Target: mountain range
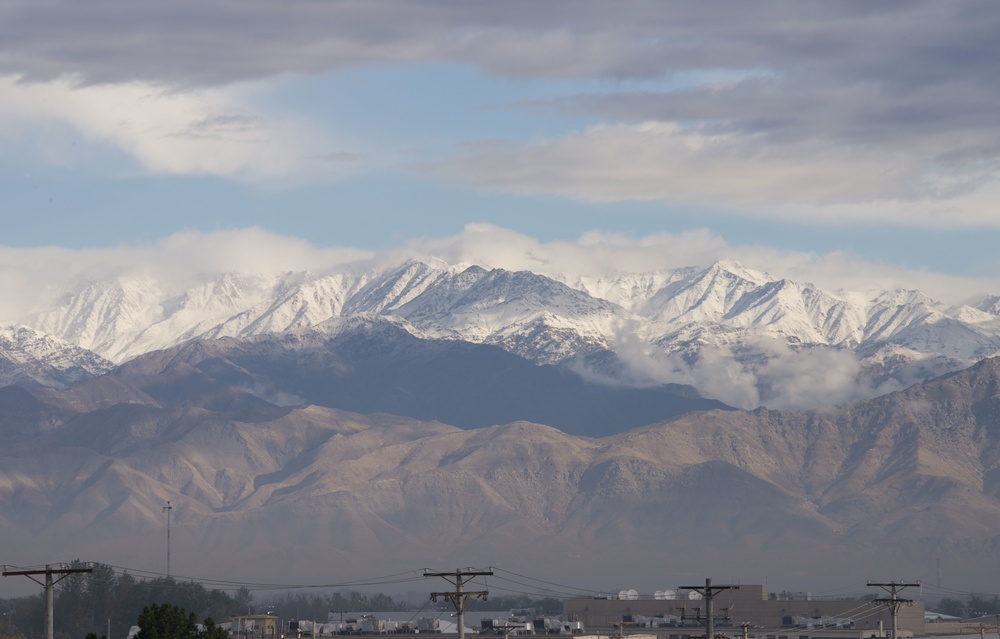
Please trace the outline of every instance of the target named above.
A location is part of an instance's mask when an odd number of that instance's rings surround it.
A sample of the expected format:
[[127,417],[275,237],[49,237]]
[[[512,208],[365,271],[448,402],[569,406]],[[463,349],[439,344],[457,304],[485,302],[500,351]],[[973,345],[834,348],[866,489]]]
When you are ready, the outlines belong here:
[[[736,407],[810,408],[833,402],[873,397],[958,369],[1000,352],[1000,310],[995,297],[958,307],[941,304],[914,290],[826,291],[722,261],[703,268],[568,277],[467,266],[433,267],[423,262],[409,261],[389,266],[359,266],[323,274],[293,272],[270,275],[230,273],[180,287],[142,276],[83,283],[65,292],[54,306],[19,318],[20,325],[41,334],[33,339],[60,341],[84,351],[64,354],[63,359],[81,362],[77,369],[96,374],[143,354],[200,339],[276,335],[303,327],[336,332],[344,319],[374,317],[390,318],[416,337],[494,345],[534,363],[556,365],[604,383],[642,387],[671,383],[692,385],[702,395]],[[21,380],[2,370],[5,383]],[[16,352],[22,344],[10,343],[4,352]],[[53,376],[42,383],[71,383]],[[808,371],[824,370],[821,380]]]
[[172,503],[173,574],[273,583],[334,583],[428,567],[490,565],[601,589],[669,587],[710,576],[803,589],[882,576],[946,580],[965,590],[987,587],[1000,547],[1000,426],[1000,308],[992,297],[974,306],[946,307],[914,291],[832,292],[773,278],[730,262],[668,272],[577,278],[410,262],[329,274],[227,275],[179,290],[152,280],[121,279],[80,285],[55,306],[0,331],[0,435],[0,524],[5,564],[30,565],[80,559],[165,571],[164,504]]
[[751,582],[769,578],[785,586],[815,588],[887,575],[946,582],[964,590],[992,584],[1000,531],[1000,359],[988,358],[968,369],[877,398],[820,410],[701,410],[600,438],[572,435],[546,425],[521,421],[471,429],[381,413],[365,415],[311,404],[279,406],[231,385],[233,370],[216,358],[154,356],[63,390],[17,386],[0,388],[0,423],[6,444],[0,457],[0,521],[7,564],[34,564],[75,557],[165,572],[164,504],[173,504],[173,574],[283,584],[334,583],[437,566],[487,565],[591,588],[635,587],[645,592],[708,575]]

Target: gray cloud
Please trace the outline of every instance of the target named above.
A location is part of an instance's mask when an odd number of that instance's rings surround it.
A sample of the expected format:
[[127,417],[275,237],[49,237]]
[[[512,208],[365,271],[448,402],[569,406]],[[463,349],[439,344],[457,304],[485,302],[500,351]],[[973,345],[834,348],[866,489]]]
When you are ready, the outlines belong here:
[[[921,226],[944,224],[996,225],[991,204],[1000,174],[1000,135],[994,106],[1000,98],[1000,47],[993,36],[1000,20],[978,3],[967,2],[943,7],[939,4],[755,4],[752,12],[720,16],[716,23],[697,23],[692,12],[676,23],[653,20],[642,28],[662,31],[663,40],[652,38],[651,55],[665,61],[660,70],[668,73],[680,64],[704,77],[654,90],[622,90],[528,102],[528,106],[553,108],[564,115],[596,119],[601,125],[553,138],[536,138],[529,143],[481,148],[450,162],[418,169],[488,188],[527,194],[556,193],[583,200],[658,199],[679,203],[707,203],[755,215],[791,218],[805,214],[816,220],[872,220]],[[918,210],[887,207],[920,204]]]
[[[14,0],[0,5],[0,73],[29,82],[71,77],[81,85],[141,82],[169,87],[205,88],[293,73],[315,73],[371,63],[443,61],[475,65],[485,72],[519,78],[579,77],[664,82],[664,90],[615,90],[547,103],[551,108],[599,119],[606,126],[528,145],[484,150],[429,169],[443,178],[518,193],[556,193],[589,200],[660,199],[725,206],[846,205],[948,201],[948,206],[912,212],[875,212],[878,219],[925,225],[958,216],[975,225],[987,220],[1000,169],[1000,134],[994,109],[1000,98],[1000,14],[989,0],[852,2],[807,1],[757,2],[632,2],[511,0],[500,3],[459,3],[443,0],[351,0],[339,2],[240,0],[137,3],[126,0]],[[255,125],[238,114],[196,123],[186,134],[230,137]],[[826,220],[872,218],[872,211],[827,209],[818,216]],[[676,128],[649,128],[648,123],[669,124]],[[769,209],[767,215],[798,215]],[[949,201],[967,195],[976,201]]]
[[205,2],[136,3],[125,0],[95,0],[90,2],[15,0],[0,7],[4,49],[0,57],[0,70],[38,80],[75,72],[88,82],[118,82],[135,78],[177,84],[216,84],[259,78],[287,71],[310,73],[373,61],[450,60],[475,64],[491,72],[524,77],[580,75],[619,77],[649,76],[698,69],[768,68],[805,77],[823,76],[836,83],[870,81],[892,90],[946,83],[958,77],[996,78],[996,14],[989,2],[712,2],[629,2],[623,3],[513,0],[501,3],[409,2],[402,0],[373,0],[320,3],[294,0],[277,4],[260,0]]

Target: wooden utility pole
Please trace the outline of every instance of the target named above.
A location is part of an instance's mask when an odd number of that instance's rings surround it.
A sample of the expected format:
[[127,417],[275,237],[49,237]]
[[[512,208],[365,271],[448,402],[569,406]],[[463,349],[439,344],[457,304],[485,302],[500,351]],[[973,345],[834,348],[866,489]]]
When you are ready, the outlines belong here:
[[453,572],[425,572],[423,577],[440,577],[445,579],[455,586],[455,590],[450,592],[431,592],[431,601],[436,602],[439,596],[453,604],[455,608],[458,627],[458,639],[464,639],[464,613],[466,600],[470,597],[476,597],[486,600],[489,591],[463,591],[462,587],[466,579],[481,576],[493,576],[493,571],[481,571],[457,569]]
[[[46,597],[46,639],[54,639],[54,585],[70,574],[77,573],[93,573],[93,565],[89,563],[85,568],[71,568],[62,563],[57,567],[46,565],[44,570],[8,570],[8,566],[4,565],[3,576],[23,575],[43,586]],[[45,575],[44,583],[35,578],[36,575]],[[61,575],[54,579],[53,575]]]
[[887,591],[891,596],[887,598],[880,598],[873,600],[873,603],[887,606],[891,612],[891,639],[898,639],[898,634],[897,615],[899,608],[903,605],[912,605],[913,600],[909,599],[902,599],[897,597],[898,592],[908,587],[920,587],[919,582],[911,583],[897,582],[881,583],[867,582],[868,587],[879,587]]
[[739,586],[733,585],[723,585],[713,586],[711,578],[706,578],[704,587],[696,586],[683,586],[680,588],[694,591],[700,593],[703,597],[705,601],[706,614],[705,619],[706,635],[706,639],[715,639],[714,635],[715,631],[714,622],[713,599],[715,595],[724,590],[739,589]]

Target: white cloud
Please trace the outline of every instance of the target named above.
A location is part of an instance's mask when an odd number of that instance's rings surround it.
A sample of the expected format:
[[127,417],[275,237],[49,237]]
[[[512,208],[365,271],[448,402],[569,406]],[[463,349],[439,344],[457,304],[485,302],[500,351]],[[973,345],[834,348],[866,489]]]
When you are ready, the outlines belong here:
[[447,237],[412,239],[399,248],[382,253],[382,259],[396,260],[408,257],[453,265],[477,264],[484,267],[534,271],[572,284],[582,276],[614,272],[645,272],[691,266],[706,266],[720,259],[732,259],[750,268],[768,273],[776,277],[811,283],[828,290],[865,291],[875,289],[918,289],[943,303],[958,304],[1000,291],[1000,277],[981,278],[963,277],[906,268],[836,252],[821,255],[807,252],[785,250],[762,245],[733,245],[709,229],[695,229],[678,234],[662,233],[639,237],[596,231],[585,233],[574,241],[561,240],[544,242],[517,232],[487,224],[469,224],[462,234]]
[[231,272],[271,274],[293,271],[325,272],[372,256],[371,252],[358,249],[318,247],[298,238],[281,236],[253,228],[206,233],[182,231],[151,244],[122,246],[107,248],[70,249],[58,247],[21,248],[0,246],[0,323],[21,321],[33,313],[48,307],[81,282],[98,281],[120,276],[147,276],[160,282],[166,289],[180,291],[208,278]]
[[[734,407],[750,410],[762,405],[774,409],[808,409],[874,397],[899,389],[901,385],[892,379],[877,387],[865,376],[860,360],[853,352],[823,348],[795,350],[782,340],[769,336],[748,337],[741,345],[743,360],[737,358],[727,345],[705,346],[699,349],[697,361],[689,362],[679,356],[655,349],[635,336],[635,332],[624,329],[615,337],[616,351],[633,381],[641,384],[658,383],[686,384],[697,388],[699,393]],[[582,375],[593,375],[589,370],[579,370]]]
[[515,148],[487,148],[443,163],[416,167],[433,174],[490,189],[529,195],[552,193],[588,201],[661,200],[678,204],[710,205],[748,216],[796,221],[809,220],[833,225],[883,222],[920,227],[1000,226],[994,207],[1000,188],[991,164],[968,169],[939,166],[932,158],[890,146],[857,144],[823,138],[823,132],[778,145],[756,132],[720,131],[668,122],[646,122],[638,125],[602,124],[556,138],[543,138]]
[[249,181],[275,181],[327,173],[333,165],[309,160],[336,152],[336,144],[326,127],[286,114],[267,113],[254,107],[247,97],[253,93],[246,88],[179,90],[136,81],[119,84],[85,85],[72,78],[63,77],[41,83],[26,83],[13,76],[0,76],[0,139],[7,138],[9,151],[16,146],[18,153],[34,154],[40,162],[94,171],[84,164],[93,156],[93,150],[72,148],[78,138],[85,144],[108,146],[133,159],[149,173],[175,175],[210,175]]
[[711,263],[735,250],[725,240],[706,229],[698,229],[675,235],[667,233],[638,237],[595,231],[585,233],[576,240],[559,240],[544,242],[518,232],[483,223],[474,223],[466,226],[461,234],[438,238],[423,238],[411,239],[398,248],[385,253],[391,260],[406,256],[433,262],[438,261],[455,266],[476,264],[488,268],[503,268],[509,270],[526,270],[572,280],[583,274],[610,271],[645,271]]
[[946,303],[960,303],[975,297],[1000,291],[1000,279],[963,278],[921,271],[913,271],[837,253],[818,255],[752,245],[732,245],[708,230],[635,237],[597,232],[586,233],[576,240],[544,242],[513,231],[486,224],[472,224],[461,234],[446,237],[413,239],[381,253],[347,247],[319,247],[307,241],[252,228],[212,232],[182,231],[150,244],[82,249],[53,247],[21,248],[0,246],[0,321],[14,321],[54,301],[76,282],[103,279],[120,275],[147,275],[180,290],[201,279],[231,271],[261,274],[301,271],[326,272],[359,262],[394,263],[407,258],[423,260],[431,264],[471,265],[512,270],[531,270],[573,284],[583,277],[615,272],[638,272],[707,265],[719,259],[732,259],[754,269],[825,288],[861,291],[876,288],[914,288]]

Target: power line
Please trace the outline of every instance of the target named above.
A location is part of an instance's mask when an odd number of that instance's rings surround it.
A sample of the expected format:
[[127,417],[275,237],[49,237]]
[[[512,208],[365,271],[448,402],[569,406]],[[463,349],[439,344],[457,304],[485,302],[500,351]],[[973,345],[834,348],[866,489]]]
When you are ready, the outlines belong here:
[[[250,590],[277,590],[346,588],[362,586],[377,586],[410,583],[422,580],[422,576],[414,571],[341,582],[301,584],[296,584],[269,582],[256,582],[218,579],[201,577],[170,575],[158,572],[121,566],[111,566],[120,574],[128,574],[148,578],[163,578],[175,581],[191,582],[226,590],[235,590],[241,588],[246,588]],[[171,584],[161,584],[165,587],[171,587]]]
[[495,571],[504,573],[524,579],[528,579],[535,582],[556,587],[561,589],[564,591],[576,591],[590,595],[608,595],[613,594],[606,591],[601,591],[589,589],[585,589],[577,587],[559,584],[541,580],[509,571],[494,567],[490,567]]
[[[552,596],[560,596],[566,598],[577,597],[582,596],[580,592],[573,592],[566,590],[554,590],[550,588],[539,588],[538,586],[520,581],[514,580],[500,576],[496,576],[496,579],[527,588],[534,588],[536,592],[520,591],[523,594],[531,595],[546,594]],[[614,593],[600,593],[600,596],[609,596]],[[591,596],[591,591],[584,591],[586,596]],[[537,591],[542,589],[542,594]],[[548,582],[539,582],[543,584]]]

